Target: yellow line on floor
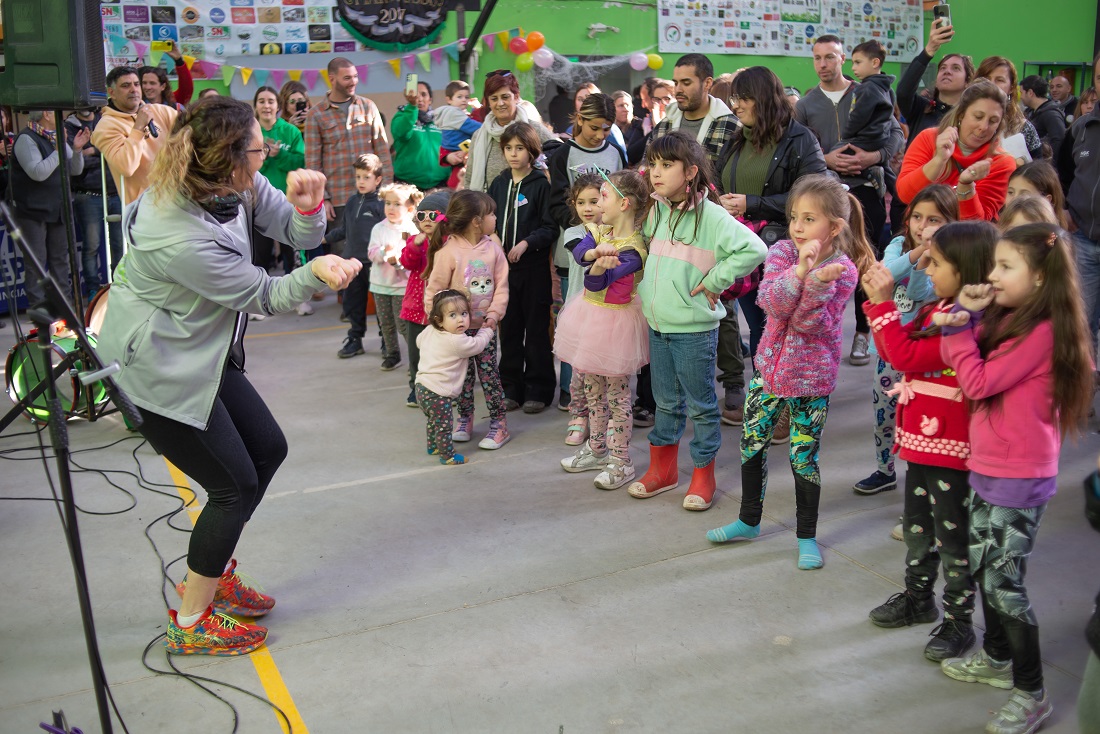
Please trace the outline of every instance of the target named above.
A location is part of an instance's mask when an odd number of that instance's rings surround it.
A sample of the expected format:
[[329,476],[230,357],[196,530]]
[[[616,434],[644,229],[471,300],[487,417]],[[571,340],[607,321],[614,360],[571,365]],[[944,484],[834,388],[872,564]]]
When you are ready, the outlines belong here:
[[[284,734],[308,734],[308,730],[296,706],[266,645],[265,644],[248,656],[253,663],[261,683],[269,699],[285,713],[290,724],[290,728],[276,712],[276,718]],[[188,479],[181,471],[165,458],[165,463],[180,496],[186,504],[196,498]],[[193,526],[202,508],[196,505],[194,508],[189,507],[188,512]]]
[[338,330],[346,330],[348,326],[342,325],[335,325],[337,326],[322,327],[300,330],[274,332],[258,334],[249,334],[244,338],[248,339],[305,334],[325,331]]

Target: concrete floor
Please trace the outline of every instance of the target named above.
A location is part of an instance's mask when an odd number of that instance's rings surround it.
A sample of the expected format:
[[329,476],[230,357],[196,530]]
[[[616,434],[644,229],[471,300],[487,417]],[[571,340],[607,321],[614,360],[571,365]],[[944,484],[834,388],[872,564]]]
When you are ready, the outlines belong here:
[[[738,428],[723,427],[717,505],[704,514],[683,511],[681,490],[644,501],[592,488],[593,474],[567,475],[558,468],[566,418],[559,411],[509,417],[514,440],[497,453],[470,448],[471,465],[445,468],[423,454],[423,415],[406,407],[404,371],[380,372],[377,337],[360,358],[336,359],[344,333],[331,297],[311,317],[281,316],[250,325],[248,371],[289,437],[290,455],[237,549],[242,570],[263,583],[279,604],[268,618],[270,658],[299,717],[295,732],[595,733],[600,732],[976,732],[1008,692],[949,680],[921,655],[931,624],[894,631],[875,628],[866,613],[901,588],[904,546],[888,537],[899,513],[899,492],[860,498],[850,486],[873,469],[869,422],[871,367],[842,367],[822,451],[824,486],[819,533],[826,565],[815,573],[795,569],[794,499],[785,450],[775,451],[762,537],[749,543],[715,547],[703,531],[735,519],[739,505]],[[136,488],[135,440],[114,415],[95,423],[70,422],[76,463],[107,471],[134,499],[91,471],[75,474],[83,545],[103,660],[117,702],[132,732],[229,732],[232,711],[182,680],[152,674],[142,666],[142,650],[166,626],[160,563],[143,529],[180,504],[172,488],[163,495]],[[99,731],[69,559],[54,508],[49,502],[5,501],[0,506],[0,732],[31,732],[58,707],[86,733]],[[1044,732],[1076,732],[1075,703],[1087,652],[1083,632],[1097,590],[1096,555],[1100,540],[1083,519],[1080,481],[1094,466],[1100,444],[1093,424],[1087,437],[1064,449],[1059,493],[1048,510],[1027,581],[1041,624],[1047,684],[1057,707]],[[0,497],[50,496],[34,451],[37,441],[22,419],[0,437]],[[265,695],[259,671],[266,659],[172,658],[181,669]],[[268,707],[236,692],[219,689],[241,713],[239,732],[278,732],[280,725]],[[149,533],[167,560],[185,553],[187,538],[159,521]],[[146,446],[136,456],[147,480],[172,484],[165,463]],[[646,430],[634,432],[634,461],[646,466]],[[149,665],[165,670],[165,654],[156,646]],[[690,464],[685,447],[680,462],[685,487]],[[477,433],[488,427],[479,396]],[[172,524],[190,527],[182,514]]]

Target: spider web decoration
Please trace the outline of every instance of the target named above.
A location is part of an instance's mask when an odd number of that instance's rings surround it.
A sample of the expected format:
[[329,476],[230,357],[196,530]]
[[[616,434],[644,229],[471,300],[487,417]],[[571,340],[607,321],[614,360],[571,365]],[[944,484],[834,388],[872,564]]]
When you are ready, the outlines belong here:
[[[535,99],[540,99],[550,85],[558,85],[572,93],[581,83],[594,82],[607,73],[622,66],[627,65],[632,54],[607,57],[593,61],[582,61],[572,62],[557,52],[551,51],[554,58],[553,65],[544,69],[536,66],[528,73],[534,76],[535,88]],[[653,48],[641,50],[648,51]]]

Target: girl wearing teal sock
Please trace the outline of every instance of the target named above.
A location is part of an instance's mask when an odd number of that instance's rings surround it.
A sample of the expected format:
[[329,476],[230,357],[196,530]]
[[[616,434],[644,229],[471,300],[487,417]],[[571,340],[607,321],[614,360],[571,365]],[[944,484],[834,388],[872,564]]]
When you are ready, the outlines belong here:
[[779,241],[769,250],[757,302],[767,315],[766,327],[755,358],[756,369],[747,392],[742,440],[742,503],[738,521],[706,533],[712,543],[758,537],[767,477],[767,449],[784,408],[790,415],[790,458],[795,484],[799,569],[821,569],[823,562],[815,539],[821,481],[818,465],[818,452],[831,392],[835,388],[841,353],[843,310],[862,273],[874,262],[874,253],[866,239],[860,203],[835,179],[824,175],[803,176],[793,188],[788,199],[789,240]]

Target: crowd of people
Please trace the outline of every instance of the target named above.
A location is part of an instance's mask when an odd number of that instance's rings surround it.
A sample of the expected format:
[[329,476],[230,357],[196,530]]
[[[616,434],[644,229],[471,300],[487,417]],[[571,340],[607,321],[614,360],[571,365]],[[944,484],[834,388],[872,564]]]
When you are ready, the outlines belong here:
[[[85,287],[99,288],[96,252],[106,238],[117,270],[100,344],[105,357],[124,361],[119,381],[142,411],[145,438],[209,492],[188,550],[188,571],[165,641],[173,654],[242,654],[262,645],[267,629],[227,615],[261,617],[275,605],[238,576],[232,550],[287,450],[278,426],[243,374],[243,322],[289,311],[308,316],[326,286],[337,292],[348,331],[337,357],[363,356],[370,308],[377,316],[382,371],[408,363],[408,404],[426,415],[426,454],[447,465],[470,460],[455,448],[475,436],[474,383],[479,380],[490,418],[478,448],[495,451],[511,440],[508,413],[566,410],[564,472],[596,472],[593,486],[646,499],[679,487],[679,447],[689,418],[693,426],[685,510],[706,511],[714,502],[722,423],[741,427],[741,509],[735,521],[706,533],[714,544],[759,536],[770,446],[788,443],[796,498],[797,569],[823,568],[816,532],[822,482],[818,449],[842,362],[845,304],[855,301],[856,332],[847,361],[869,368],[868,476],[852,488],[868,496],[899,487],[895,456],[906,461],[901,521],[892,534],[905,543],[905,589],[869,612],[874,625],[897,628],[940,619],[933,588],[943,568],[943,620],[922,653],[952,678],[1012,690],[986,732],[1034,732],[1053,710],[1043,684],[1038,622],[1028,600],[1024,575],[1044,510],[1055,491],[1061,440],[1081,429],[1091,409],[1100,300],[1100,162],[1089,153],[1100,148],[1100,57],[1093,63],[1094,85],[1077,97],[1066,77],[1019,76],[1008,58],[943,54],[931,90],[918,83],[955,31],[939,22],[900,80],[883,73],[884,48],[871,40],[848,52],[841,38],[822,35],[812,46],[817,85],[802,94],[761,65],[716,78],[710,58],[689,53],[676,61],[672,80],[649,78],[634,92],[604,93],[592,82],[552,100],[548,124],[506,69],[487,74],[479,103],[465,81],[447,84],[444,105],[432,110],[433,89],[422,81],[386,123],[379,106],[359,93],[356,66],[341,57],[328,63],[331,90],[315,105],[300,82],[258,89],[250,105],[217,95],[189,104],[193,86],[177,53],[178,89],[173,92],[162,69],[117,67],[106,76],[110,104],[64,120],[75,205],[85,233]],[[69,264],[53,250],[60,219],[55,119],[37,112],[15,140],[10,180],[25,240],[64,278]],[[633,427],[650,427],[648,465],[636,471],[629,449]],[[1094,623],[1085,689],[1100,690],[1100,644]],[[126,253],[99,220],[125,206]],[[980,598],[987,630],[976,653],[972,616]]]

